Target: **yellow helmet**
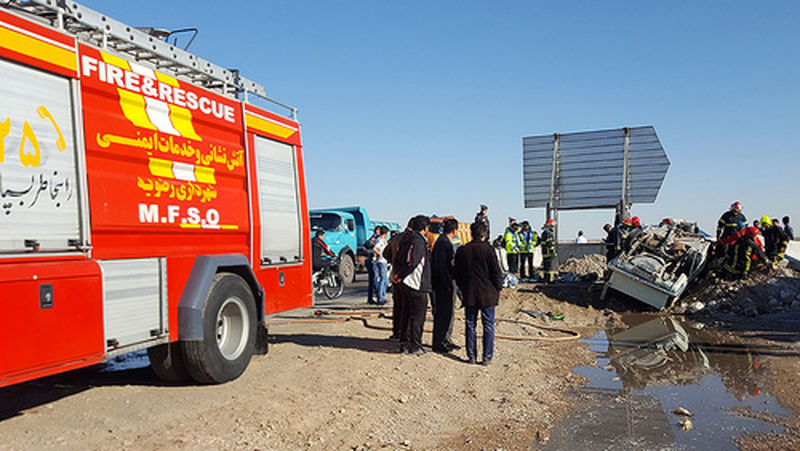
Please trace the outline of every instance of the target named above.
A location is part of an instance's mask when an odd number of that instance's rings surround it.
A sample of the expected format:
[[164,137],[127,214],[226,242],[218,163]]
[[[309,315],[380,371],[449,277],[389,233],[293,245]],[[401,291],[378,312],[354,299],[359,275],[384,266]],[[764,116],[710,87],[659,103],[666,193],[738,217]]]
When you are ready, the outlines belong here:
[[762,216],[760,223],[762,227],[770,226],[772,223],[772,222],[769,216]]

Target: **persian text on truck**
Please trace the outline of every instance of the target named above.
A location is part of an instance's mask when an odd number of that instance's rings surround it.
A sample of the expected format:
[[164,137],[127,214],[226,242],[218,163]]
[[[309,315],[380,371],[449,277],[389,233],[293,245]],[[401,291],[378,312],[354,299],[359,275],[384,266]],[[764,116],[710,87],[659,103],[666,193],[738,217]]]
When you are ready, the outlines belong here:
[[146,348],[156,373],[167,380],[193,379],[202,383],[219,383],[239,377],[255,352],[266,350],[265,315],[311,305],[309,229],[299,125],[294,109],[273,101],[288,117],[251,105],[248,96],[267,98],[261,86],[146,33],[72,2],[14,0],[0,4],[0,387],[98,363],[109,357]]

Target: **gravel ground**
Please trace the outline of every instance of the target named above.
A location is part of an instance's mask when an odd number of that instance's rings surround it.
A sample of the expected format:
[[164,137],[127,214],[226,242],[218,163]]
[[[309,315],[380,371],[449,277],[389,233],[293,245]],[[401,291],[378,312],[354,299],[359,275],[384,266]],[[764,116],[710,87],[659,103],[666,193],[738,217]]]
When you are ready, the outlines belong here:
[[[361,321],[276,323],[270,327],[271,341],[269,354],[254,358],[245,374],[231,383],[216,386],[172,385],[161,383],[145,366],[111,373],[89,368],[0,390],[0,449],[525,449],[538,448],[549,439],[553,425],[575,406],[565,392],[586,382],[570,368],[593,364],[593,355],[584,343],[498,339],[492,366],[467,365],[463,349],[448,355],[405,356],[397,353],[397,343],[387,340],[389,332],[365,327]],[[504,290],[497,316],[545,326],[567,328],[588,338],[601,329],[620,327],[619,312],[642,307],[634,301],[614,298],[601,303],[596,285],[586,282],[548,286],[521,284],[516,291]],[[750,344],[780,349],[764,361],[770,370],[769,393],[796,413],[800,407],[800,363],[798,346],[800,322],[783,301],[781,310],[755,317],[734,315],[695,318],[728,330]],[[770,419],[787,427],[786,434],[746,436],[738,440],[743,449],[798,449],[800,426],[796,415]],[[548,339],[565,335],[524,325],[499,322],[497,334]],[[521,308],[565,315],[562,321],[523,314]],[[454,340],[463,345],[463,313],[458,309]],[[370,325],[390,326],[389,319],[370,319]],[[356,296],[349,307],[366,308]],[[293,315],[311,315],[307,310]]]

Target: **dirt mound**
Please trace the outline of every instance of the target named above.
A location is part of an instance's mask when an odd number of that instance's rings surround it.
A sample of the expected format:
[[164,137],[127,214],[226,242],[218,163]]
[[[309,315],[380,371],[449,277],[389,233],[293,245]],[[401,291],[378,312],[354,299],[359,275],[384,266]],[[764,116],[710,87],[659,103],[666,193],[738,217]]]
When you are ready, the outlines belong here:
[[788,311],[800,312],[800,273],[788,268],[769,268],[757,267],[745,279],[734,281],[726,281],[713,274],[698,283],[686,296],[670,309],[675,313],[685,313],[701,315],[730,314],[753,317],[764,314]]
[[577,258],[570,258],[559,266],[559,271],[563,273],[568,273],[570,272],[582,279],[589,278],[601,279],[606,268],[606,261],[605,256],[598,254],[592,254]]

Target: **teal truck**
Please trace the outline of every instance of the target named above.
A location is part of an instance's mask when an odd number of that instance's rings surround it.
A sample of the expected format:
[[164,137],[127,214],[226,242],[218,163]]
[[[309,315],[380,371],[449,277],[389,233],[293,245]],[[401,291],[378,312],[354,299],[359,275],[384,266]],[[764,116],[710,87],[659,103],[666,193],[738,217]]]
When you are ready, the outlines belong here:
[[371,220],[363,207],[347,207],[309,210],[312,238],[315,231],[320,229],[325,231],[325,242],[335,254],[340,257],[339,269],[343,280],[348,284],[354,282],[356,270],[363,269],[365,258],[369,252],[362,245],[371,237],[376,226],[384,225],[391,231],[400,231],[400,225],[393,222]]

